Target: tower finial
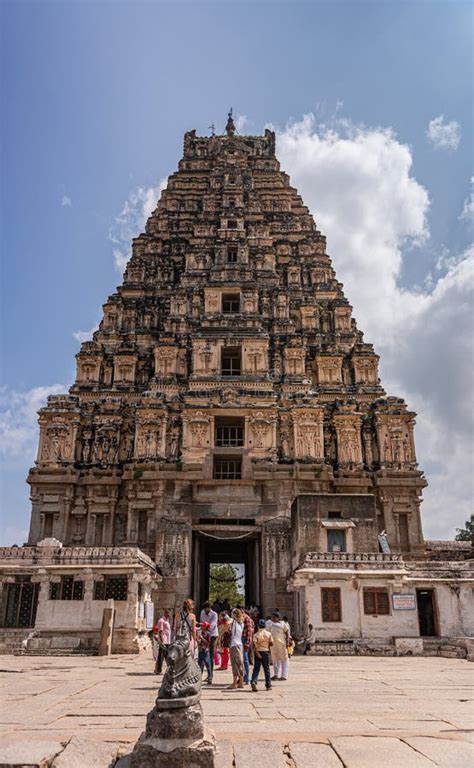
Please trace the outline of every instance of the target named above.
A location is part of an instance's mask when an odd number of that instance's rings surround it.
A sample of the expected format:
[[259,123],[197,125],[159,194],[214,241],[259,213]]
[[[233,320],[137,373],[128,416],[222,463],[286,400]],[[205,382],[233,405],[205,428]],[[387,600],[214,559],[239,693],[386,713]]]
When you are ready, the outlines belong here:
[[228,118],[225,130],[228,136],[232,136],[234,135],[236,130],[235,125],[233,119],[233,110],[231,106],[229,113],[228,114]]

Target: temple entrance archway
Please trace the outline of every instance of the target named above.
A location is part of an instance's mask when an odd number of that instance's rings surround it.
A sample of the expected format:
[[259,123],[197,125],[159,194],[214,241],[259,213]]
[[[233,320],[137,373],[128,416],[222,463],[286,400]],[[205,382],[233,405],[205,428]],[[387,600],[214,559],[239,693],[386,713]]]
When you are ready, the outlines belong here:
[[200,608],[209,595],[209,574],[211,564],[228,564],[239,565],[239,573],[244,573],[245,591],[245,600],[246,606],[252,602],[260,605],[260,533],[255,531],[235,534],[227,531],[204,532],[200,530],[193,532],[193,594],[196,606]]

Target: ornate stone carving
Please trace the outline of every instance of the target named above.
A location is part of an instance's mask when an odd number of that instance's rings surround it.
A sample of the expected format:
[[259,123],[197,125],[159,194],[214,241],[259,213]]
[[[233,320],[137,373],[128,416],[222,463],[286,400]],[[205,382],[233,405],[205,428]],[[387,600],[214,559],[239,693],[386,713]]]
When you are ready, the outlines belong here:
[[162,437],[163,435],[160,421],[156,422],[148,422],[137,425],[135,457],[139,459],[153,459],[163,454],[162,443]]
[[123,355],[121,354],[114,357],[114,382],[116,385],[127,384],[133,384],[135,380],[136,362],[136,357],[133,355]]
[[345,306],[339,306],[334,308],[334,326],[336,331],[350,332],[351,328],[351,307]]
[[362,462],[361,433],[361,420],[360,415],[349,412],[334,415],[333,420],[336,432],[337,446],[337,457],[339,466],[360,466]]
[[380,460],[381,465],[395,466],[399,468],[416,466],[416,458],[414,448],[413,430],[415,421],[413,413],[407,411],[405,403],[394,398],[387,398],[386,402],[380,400],[376,407],[376,426]]
[[52,414],[43,409],[40,413],[40,442],[38,454],[38,461],[43,464],[46,463],[62,463],[73,462],[75,457],[75,447],[77,428],[77,424],[79,420],[78,416],[71,413],[64,413]]
[[309,305],[307,306],[303,306],[300,308],[301,318],[301,324],[303,329],[310,330],[316,329],[318,322],[316,314],[316,307]]
[[157,377],[169,377],[175,375],[177,371],[178,348],[175,346],[160,346],[155,348],[155,373]]
[[291,532],[291,523],[289,519],[284,517],[279,517],[266,522],[263,528],[264,564],[265,578],[286,578],[290,572]]
[[259,375],[268,373],[268,361],[267,357],[268,343],[266,340],[250,340],[245,342],[243,349],[243,365],[244,373],[252,375]]
[[170,304],[170,315],[180,317],[185,317],[187,308],[187,302],[185,298],[180,296],[175,296],[177,297],[172,298]]
[[254,291],[243,291],[242,296],[242,309],[244,314],[254,314],[258,312],[258,297]]
[[322,385],[327,385],[342,384],[342,364],[343,358],[339,355],[335,355],[331,356],[327,355],[316,355],[315,361],[317,384]]
[[378,384],[378,356],[374,355],[366,356],[354,355],[353,358],[354,376],[356,384],[363,384],[371,386],[374,386]]
[[219,367],[219,347],[217,342],[200,339],[193,340],[193,371],[194,375],[203,376],[215,375]]
[[205,312],[209,314],[215,314],[221,311],[221,293],[218,291],[210,289],[205,289]]
[[283,293],[279,293],[276,300],[275,310],[275,314],[276,318],[280,320],[284,320],[288,319],[289,314],[288,303],[288,299],[287,295]]
[[106,422],[97,424],[95,431],[95,438],[92,450],[92,462],[105,465],[117,463],[118,451],[120,436],[120,425],[111,421]]
[[86,385],[97,384],[99,383],[100,375],[100,370],[102,359],[102,355],[97,355],[83,354],[79,353],[76,357],[77,361],[77,373],[76,380],[78,384]]
[[301,268],[298,266],[292,266],[288,268],[288,284],[290,287],[299,285],[301,281]]
[[306,352],[305,348],[287,348],[284,349],[284,372],[287,377],[301,377],[305,375],[305,364]]
[[305,409],[293,411],[294,447],[294,454],[295,458],[324,460],[323,421],[323,409]]
[[199,410],[191,414],[187,414],[183,415],[183,420],[185,432],[184,437],[184,443],[187,449],[198,449],[209,448],[211,442],[210,433],[210,418],[202,411]]
[[249,446],[256,453],[265,453],[276,448],[276,419],[274,415],[265,415],[262,411],[258,411],[255,415],[250,418],[249,423],[250,431]]

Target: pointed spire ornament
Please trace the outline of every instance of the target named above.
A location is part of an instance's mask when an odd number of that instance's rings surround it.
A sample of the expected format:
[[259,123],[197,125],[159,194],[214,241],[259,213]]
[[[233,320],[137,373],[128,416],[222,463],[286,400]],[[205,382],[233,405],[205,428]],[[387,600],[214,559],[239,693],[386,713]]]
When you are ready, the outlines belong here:
[[233,110],[231,106],[229,113],[228,114],[228,118],[225,130],[228,136],[234,136],[234,135],[236,131],[235,125],[233,119]]

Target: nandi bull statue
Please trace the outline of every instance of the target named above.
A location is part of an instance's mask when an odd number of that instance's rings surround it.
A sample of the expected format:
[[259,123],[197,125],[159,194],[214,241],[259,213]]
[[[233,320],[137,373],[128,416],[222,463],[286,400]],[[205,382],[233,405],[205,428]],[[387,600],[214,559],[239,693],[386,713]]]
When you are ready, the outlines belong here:
[[190,639],[184,636],[175,638],[177,639],[169,646],[166,657],[167,668],[163,678],[158,697],[160,699],[172,699],[199,695],[201,690],[202,680],[201,672],[191,654]]
[[215,736],[204,729],[202,708],[200,703],[201,691],[201,673],[193,657],[191,650],[191,639],[189,633],[177,635],[168,648],[167,657],[167,667],[154,707],[147,716],[146,729],[135,746],[131,758],[131,768],[215,768]]

